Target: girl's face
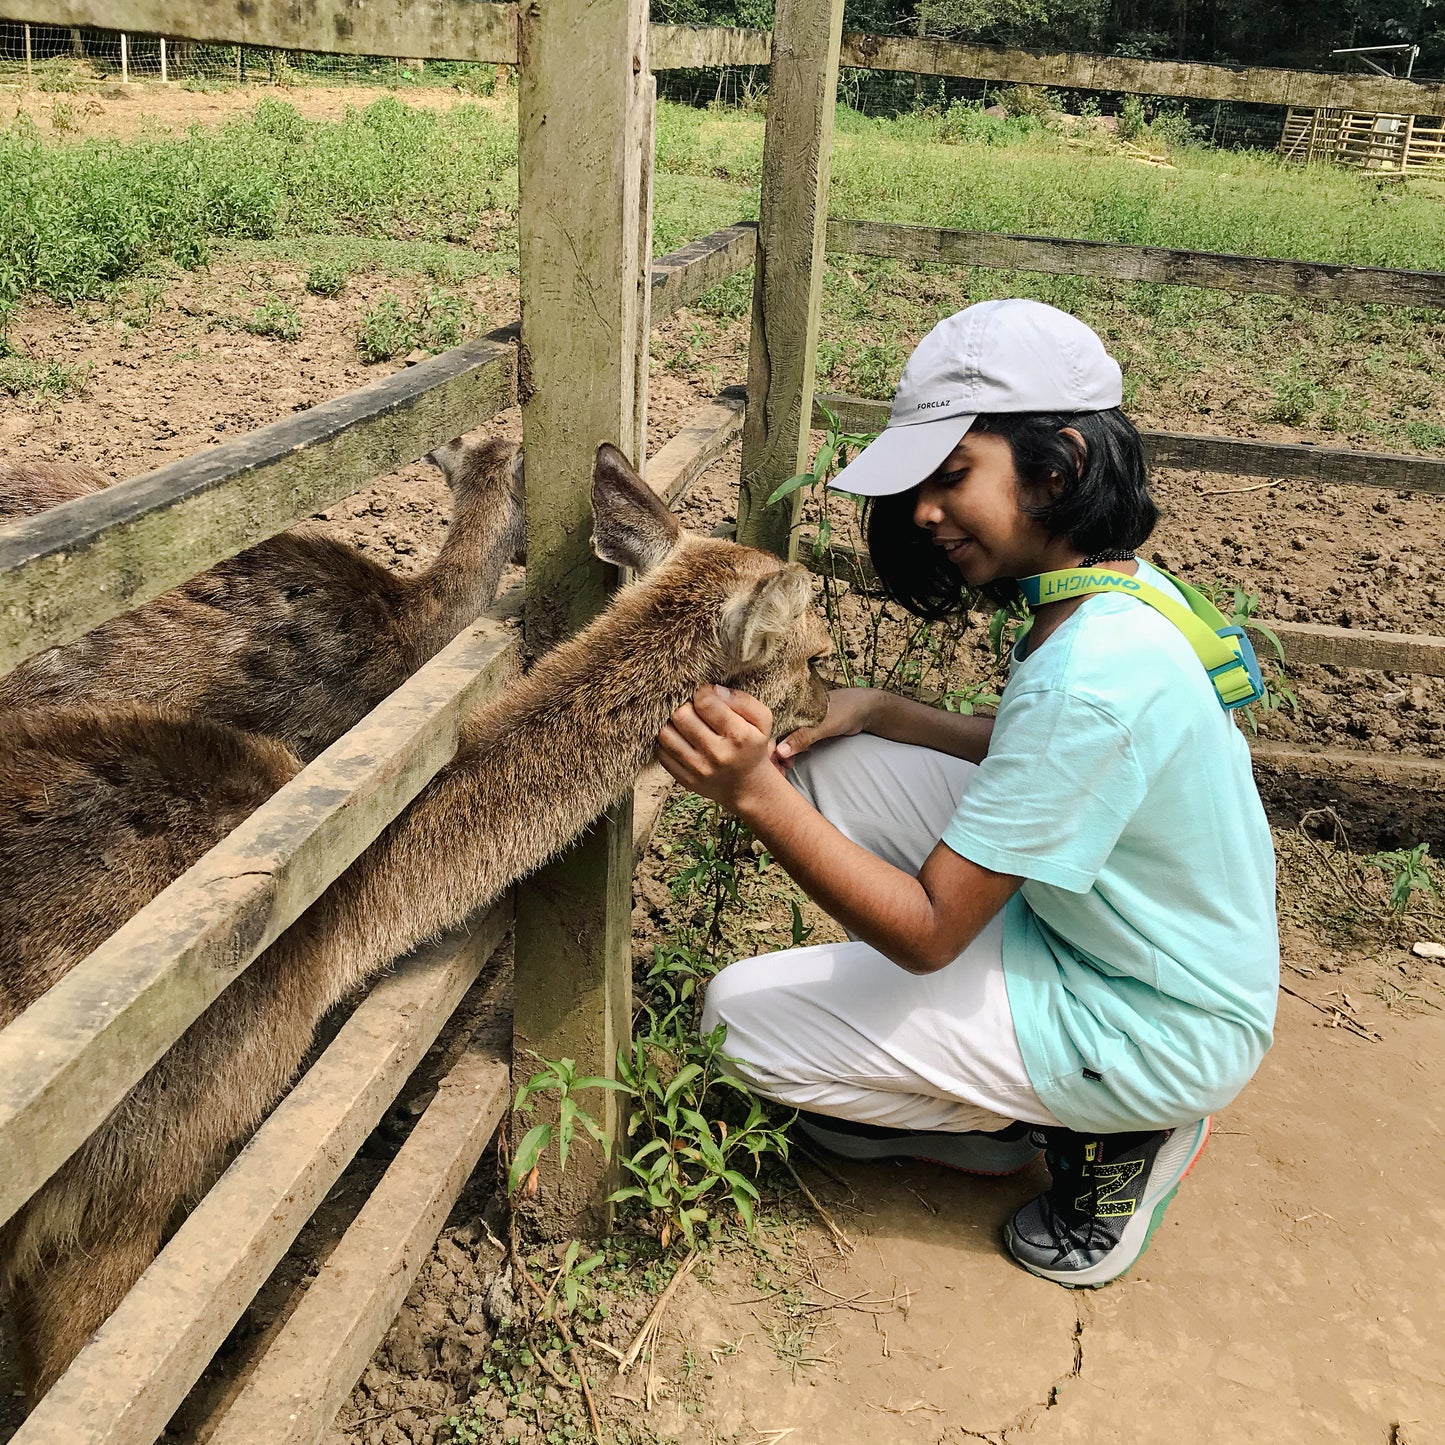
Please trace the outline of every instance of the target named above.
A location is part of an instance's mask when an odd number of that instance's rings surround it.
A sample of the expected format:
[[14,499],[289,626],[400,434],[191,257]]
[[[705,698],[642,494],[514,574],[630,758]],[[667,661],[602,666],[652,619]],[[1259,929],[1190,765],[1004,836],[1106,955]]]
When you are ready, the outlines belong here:
[[1010,446],[1003,438],[991,434],[969,432],[920,488],[912,517],[916,525],[928,531],[971,588],[976,588],[999,579],[1024,577],[1071,564],[1077,555],[1068,540],[1051,535],[1021,508],[1046,499],[1029,497],[1017,475]]

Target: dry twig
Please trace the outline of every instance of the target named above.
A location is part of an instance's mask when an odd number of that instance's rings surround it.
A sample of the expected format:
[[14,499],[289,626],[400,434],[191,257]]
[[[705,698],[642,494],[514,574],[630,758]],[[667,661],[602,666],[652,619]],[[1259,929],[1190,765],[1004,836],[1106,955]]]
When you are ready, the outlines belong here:
[[650,1339],[655,1339],[662,1316],[677,1289],[699,1260],[698,1252],[694,1249],[682,1261],[645,1320],[641,1328],[629,1347],[620,1357],[618,1376],[622,1375],[635,1365]]
[[855,1246],[843,1230],[839,1227],[830,1214],[805,1183],[789,1161],[784,1160],[784,1165],[800,1189],[811,1204],[828,1230],[840,1254],[845,1256],[854,1252]]

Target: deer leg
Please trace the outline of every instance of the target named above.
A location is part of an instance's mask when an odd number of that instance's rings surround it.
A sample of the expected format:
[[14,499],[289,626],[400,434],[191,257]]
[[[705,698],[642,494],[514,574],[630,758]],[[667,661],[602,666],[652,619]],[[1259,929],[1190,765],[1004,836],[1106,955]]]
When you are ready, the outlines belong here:
[[130,1220],[101,1240],[90,1240],[57,1256],[47,1256],[13,1283],[11,1303],[18,1347],[21,1382],[29,1408],[33,1408],[74,1359],[96,1329],[106,1320],[158,1253],[164,1221]]

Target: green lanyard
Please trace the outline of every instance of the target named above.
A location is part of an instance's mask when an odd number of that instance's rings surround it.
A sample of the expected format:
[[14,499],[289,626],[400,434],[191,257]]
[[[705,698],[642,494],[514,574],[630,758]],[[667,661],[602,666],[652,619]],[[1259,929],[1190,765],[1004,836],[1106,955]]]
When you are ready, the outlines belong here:
[[1210,677],[1222,708],[1232,710],[1259,700],[1264,691],[1259,665],[1251,642],[1239,626],[1232,625],[1201,592],[1158,568],[1183,594],[1187,607],[1139,578],[1107,567],[1064,569],[1017,580],[1019,588],[1031,608],[1056,602],[1107,594],[1122,594],[1143,602],[1169,620],[1186,638]]

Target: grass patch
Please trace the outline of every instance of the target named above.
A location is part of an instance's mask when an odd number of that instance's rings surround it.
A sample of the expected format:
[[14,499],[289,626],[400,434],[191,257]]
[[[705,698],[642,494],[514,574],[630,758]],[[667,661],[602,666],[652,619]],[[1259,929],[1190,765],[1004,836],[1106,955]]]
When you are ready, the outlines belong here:
[[41,362],[18,356],[0,356],[0,393],[12,397],[28,396],[40,401],[55,401],[84,394],[94,367],[88,362],[72,365],[56,362]]
[[357,337],[357,351],[362,361],[370,364],[390,360],[415,350],[438,352],[458,345],[466,334],[476,329],[480,319],[475,307],[460,296],[434,288],[408,308],[399,296],[388,292],[363,318]]

